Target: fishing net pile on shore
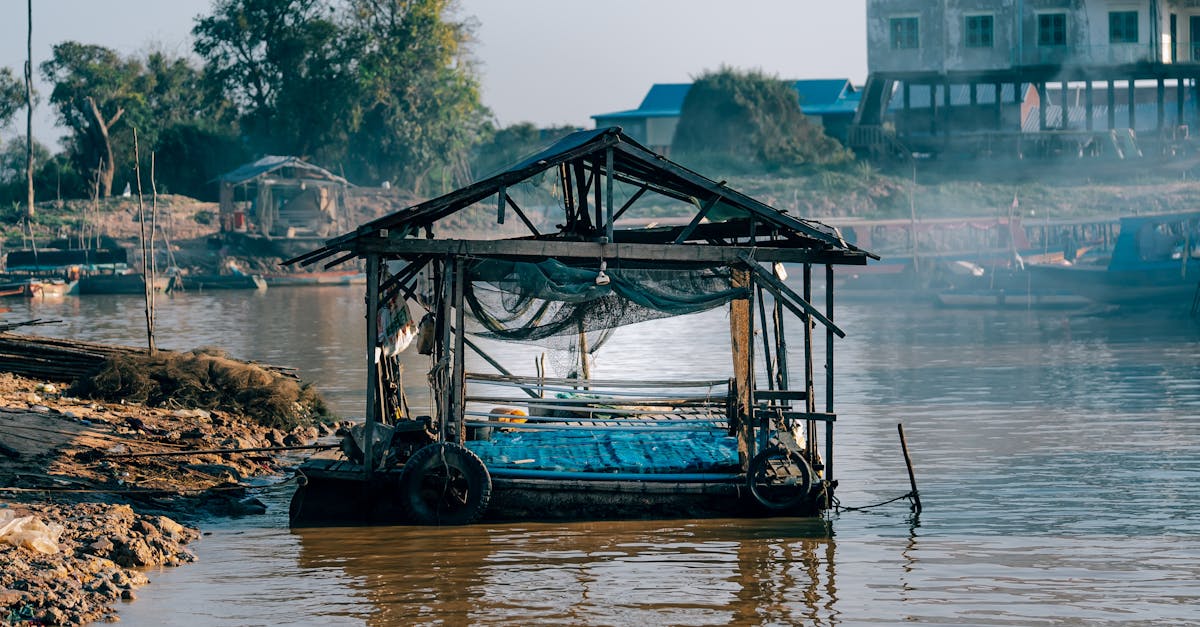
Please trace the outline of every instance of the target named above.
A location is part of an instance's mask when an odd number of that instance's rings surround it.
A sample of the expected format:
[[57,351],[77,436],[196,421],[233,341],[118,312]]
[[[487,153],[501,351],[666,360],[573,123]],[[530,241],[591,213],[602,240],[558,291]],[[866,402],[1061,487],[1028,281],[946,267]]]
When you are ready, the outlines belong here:
[[328,415],[328,408],[316,390],[292,377],[257,365],[228,358],[223,352],[213,349],[199,349],[189,352],[159,352],[153,355],[141,354],[117,355],[108,359],[96,374],[78,379],[72,391],[74,395],[87,398],[140,403],[153,407],[199,408],[224,411],[245,416],[265,427],[288,430]]

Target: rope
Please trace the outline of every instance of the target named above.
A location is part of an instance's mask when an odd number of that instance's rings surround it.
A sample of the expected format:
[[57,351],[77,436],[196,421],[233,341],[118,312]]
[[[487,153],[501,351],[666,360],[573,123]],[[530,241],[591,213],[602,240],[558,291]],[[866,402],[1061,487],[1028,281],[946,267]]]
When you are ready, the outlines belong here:
[[846,512],[861,511],[878,507],[885,505],[904,499],[909,499],[911,504],[915,505],[914,501],[915,493],[911,491],[897,497],[875,504],[857,507],[843,506],[838,498],[834,497],[832,500],[836,512],[840,513],[844,511]]

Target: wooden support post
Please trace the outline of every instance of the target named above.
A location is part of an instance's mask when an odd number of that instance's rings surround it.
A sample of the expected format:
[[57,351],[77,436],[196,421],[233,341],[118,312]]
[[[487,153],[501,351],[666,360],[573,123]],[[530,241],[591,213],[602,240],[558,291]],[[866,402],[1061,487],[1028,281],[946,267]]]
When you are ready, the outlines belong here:
[[789,378],[785,326],[783,312],[783,306],[779,299],[775,298],[773,317],[773,323],[775,330],[775,337],[777,361],[777,388],[781,390],[787,390],[789,385]]
[[465,364],[464,343],[466,331],[464,321],[464,295],[466,279],[464,258],[457,255],[454,259],[454,298],[453,303],[455,318],[455,330],[454,334],[452,384],[454,393],[451,415],[453,429],[450,434],[459,445],[465,441],[464,417],[465,405]]
[[448,430],[452,409],[453,383],[451,359],[452,323],[452,291],[454,278],[453,274],[452,255],[446,255],[443,259],[441,265],[438,307],[438,332],[439,340],[436,353],[438,358],[434,367],[436,374],[441,380],[440,390],[437,385],[433,391],[437,398],[439,426],[439,441],[448,441],[452,434]]
[[[802,319],[804,326],[804,354],[806,409],[808,413],[815,413],[814,375],[813,364],[813,323],[811,315],[805,315]],[[817,453],[815,430],[815,420],[808,420],[805,428],[806,450],[810,459],[814,459]],[[805,302],[811,302],[812,264],[803,264],[803,286],[804,298]]]
[[[834,342],[835,336],[831,328],[826,327],[826,394],[825,413],[834,414]],[[826,450],[824,463],[825,467],[824,476],[827,481],[833,481],[833,421],[826,421]],[[825,280],[826,290],[826,317],[832,321],[834,317],[834,270],[832,264],[827,264]]]
[[[598,159],[593,162],[593,170],[591,178],[594,198],[595,228],[599,230],[603,222],[603,202],[601,184],[601,165]],[[611,147],[607,150],[611,151]]]
[[606,149],[607,195],[606,204],[606,225],[605,232],[609,242],[614,242],[614,227],[613,223],[615,219],[614,200],[614,181],[613,170],[614,164],[613,149],[610,147]]
[[[737,396],[735,404],[739,460],[743,471],[748,471],[753,445],[752,405],[753,397],[752,392],[751,321],[750,298],[734,299],[730,304],[730,328],[731,350],[734,380]],[[732,287],[737,288],[749,288],[751,284],[749,270],[743,267],[736,266],[731,269]]]
[[367,292],[366,296],[367,368],[367,400],[365,409],[363,455],[364,479],[368,481],[372,478],[374,453],[373,438],[375,424],[378,419],[378,383],[379,365],[377,361],[379,289],[381,261],[379,255],[369,254],[366,258]]

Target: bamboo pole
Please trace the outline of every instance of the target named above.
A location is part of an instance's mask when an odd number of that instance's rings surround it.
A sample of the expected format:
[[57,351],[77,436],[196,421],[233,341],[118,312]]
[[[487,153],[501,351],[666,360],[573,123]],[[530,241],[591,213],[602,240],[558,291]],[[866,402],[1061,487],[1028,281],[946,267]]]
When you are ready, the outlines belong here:
[[148,250],[148,243],[145,230],[145,216],[140,167],[140,159],[137,128],[133,127],[135,177],[137,187],[140,237],[142,252],[142,269],[144,285],[145,312],[147,335],[147,344],[148,352],[152,355],[156,353],[154,334],[154,316],[153,287],[152,278],[149,273]]
[[27,57],[24,68],[26,109],[27,109],[26,140],[26,161],[27,197],[26,220],[31,221],[35,216],[35,206],[33,166],[33,149],[32,126],[33,100],[32,94],[33,88],[32,77],[33,73],[32,64],[32,0],[27,0]]

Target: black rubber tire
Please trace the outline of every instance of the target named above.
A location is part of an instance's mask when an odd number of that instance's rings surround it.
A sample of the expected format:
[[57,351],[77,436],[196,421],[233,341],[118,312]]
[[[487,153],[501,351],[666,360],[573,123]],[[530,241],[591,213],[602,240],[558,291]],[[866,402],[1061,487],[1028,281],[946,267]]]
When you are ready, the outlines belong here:
[[410,522],[423,525],[466,525],[478,521],[486,510],[491,496],[492,482],[487,468],[476,454],[461,445],[450,443],[433,443],[418,450],[404,463],[399,482],[399,499]]
[[[808,500],[812,489],[814,473],[805,458],[799,452],[790,452],[778,446],[763,449],[750,462],[747,474],[747,482],[750,493],[762,506],[771,511],[784,511],[796,508]],[[768,475],[772,470],[772,466],[787,465],[798,471],[799,479],[794,478],[785,483],[772,482]]]

